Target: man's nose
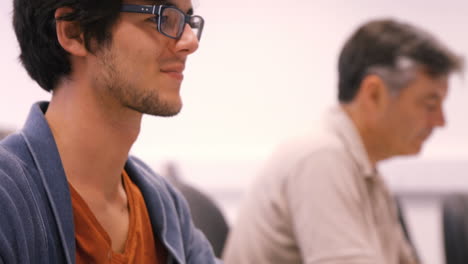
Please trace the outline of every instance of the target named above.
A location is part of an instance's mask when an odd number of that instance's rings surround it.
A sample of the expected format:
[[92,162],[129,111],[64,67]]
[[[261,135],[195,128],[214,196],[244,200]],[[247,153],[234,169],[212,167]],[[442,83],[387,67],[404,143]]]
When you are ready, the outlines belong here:
[[185,24],[183,34],[182,32],[181,38],[177,40],[176,45],[176,51],[186,53],[186,56],[187,55],[191,54],[197,50],[199,45],[199,41],[196,34],[188,24]]

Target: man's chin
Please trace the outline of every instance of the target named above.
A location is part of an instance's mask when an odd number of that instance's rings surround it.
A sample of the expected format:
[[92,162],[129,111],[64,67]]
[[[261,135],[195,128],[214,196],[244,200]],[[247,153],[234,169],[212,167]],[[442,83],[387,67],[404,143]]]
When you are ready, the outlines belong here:
[[182,108],[182,104],[181,100],[176,100],[178,101],[170,102],[165,101],[167,102],[156,101],[158,102],[147,101],[143,104],[140,104],[136,106],[130,107],[131,108],[136,111],[140,112],[140,113],[154,116],[169,117],[177,115],[181,110]]
[[154,116],[165,117],[172,117],[177,115],[178,113],[179,115],[180,109],[179,111],[167,112],[160,113],[154,114],[153,114]]
[[409,156],[414,156],[420,154],[422,150],[423,146],[422,142],[421,144],[416,144],[405,150],[402,154],[402,155]]
[[148,114],[156,116],[165,117],[171,117],[176,115],[179,114],[182,109],[182,103],[178,103],[180,104],[175,104],[167,105],[164,107],[157,107],[153,113],[148,113]]

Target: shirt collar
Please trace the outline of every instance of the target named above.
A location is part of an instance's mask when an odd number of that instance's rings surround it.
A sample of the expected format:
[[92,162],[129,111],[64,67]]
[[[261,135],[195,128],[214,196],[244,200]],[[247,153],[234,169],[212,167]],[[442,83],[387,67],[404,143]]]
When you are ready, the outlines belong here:
[[371,163],[369,159],[368,154],[365,148],[361,137],[354,123],[347,113],[343,109],[339,104],[330,109],[326,115],[326,122],[328,127],[341,139],[345,146],[346,150],[350,153],[352,157],[358,165],[358,166],[361,171],[363,176],[367,178],[376,176],[378,174],[377,170]]

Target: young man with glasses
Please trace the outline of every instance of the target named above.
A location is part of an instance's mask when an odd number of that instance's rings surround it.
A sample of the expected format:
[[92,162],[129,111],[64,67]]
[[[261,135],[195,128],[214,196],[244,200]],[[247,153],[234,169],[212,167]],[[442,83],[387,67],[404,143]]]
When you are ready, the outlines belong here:
[[171,116],[177,114],[183,105],[179,93],[187,57],[197,49],[203,28],[203,18],[194,15],[190,0],[157,1],[73,0],[14,0],[13,22],[21,53],[20,59],[29,74],[43,89],[52,93],[51,101],[34,104],[23,129],[0,142],[0,263],[11,264],[42,263],[193,263],[206,264],[215,262],[211,247],[200,231],[193,226],[187,205],[178,192],[140,160],[127,155],[139,133],[142,115]]

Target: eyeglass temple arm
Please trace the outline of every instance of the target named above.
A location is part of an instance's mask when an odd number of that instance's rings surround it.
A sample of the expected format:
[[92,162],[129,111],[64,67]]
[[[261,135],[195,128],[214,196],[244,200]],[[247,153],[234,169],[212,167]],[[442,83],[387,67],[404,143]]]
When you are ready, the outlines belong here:
[[162,6],[150,5],[141,5],[123,4],[120,11],[125,12],[140,13],[151,14],[155,15],[155,14],[159,13]]

